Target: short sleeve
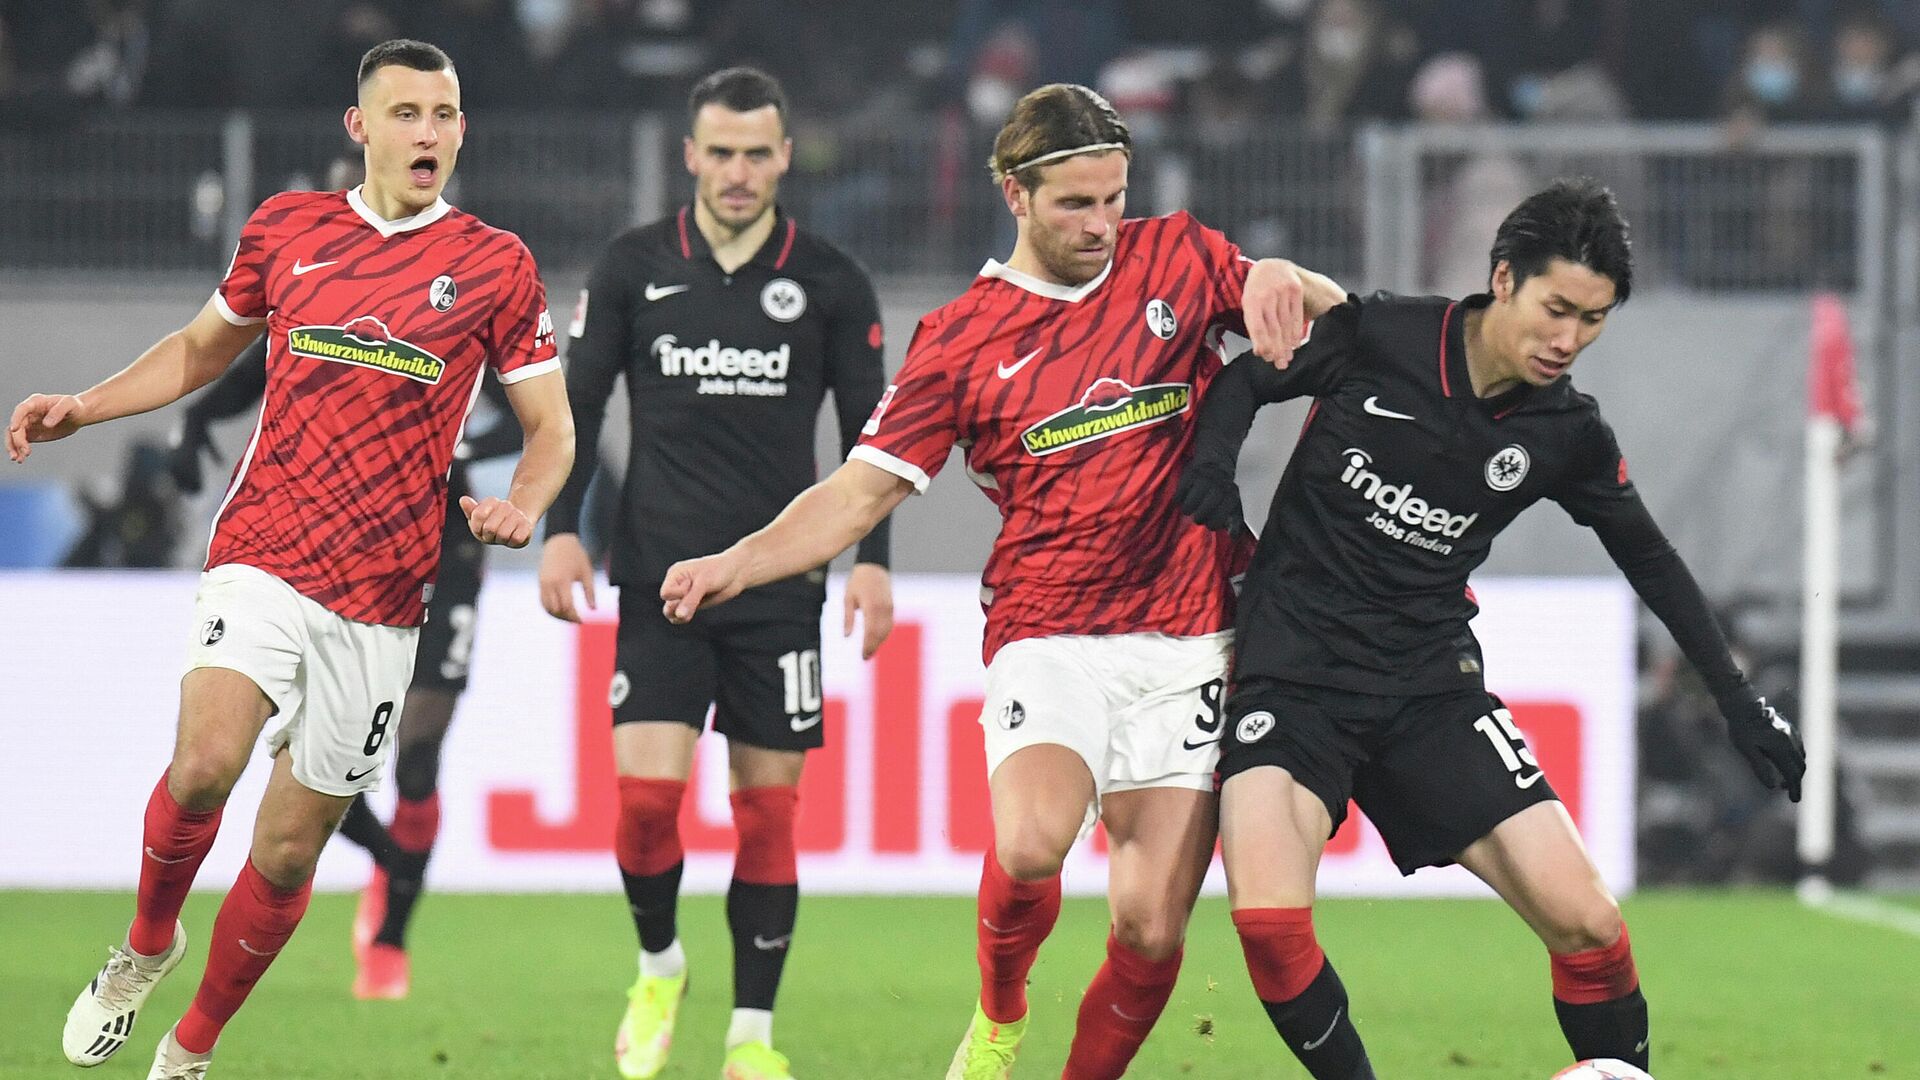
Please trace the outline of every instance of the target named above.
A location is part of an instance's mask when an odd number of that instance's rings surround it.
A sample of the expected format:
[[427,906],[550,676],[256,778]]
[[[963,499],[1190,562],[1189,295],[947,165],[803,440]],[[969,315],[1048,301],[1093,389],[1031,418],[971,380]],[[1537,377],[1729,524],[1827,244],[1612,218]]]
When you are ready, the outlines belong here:
[[1193,232],[1204,268],[1213,322],[1220,323],[1237,332],[1244,331],[1242,300],[1247,276],[1254,262],[1220,231],[1190,219]]
[[267,268],[269,252],[264,221],[266,204],[262,204],[250,217],[244,227],[232,261],[212,299],[219,313],[230,323],[237,326],[255,325],[266,321],[273,307],[267,295]]
[[861,431],[861,439],[849,454],[849,460],[861,460],[913,483],[916,492],[924,494],[958,439],[953,398],[953,361],[944,348],[931,343],[927,322],[923,319],[909,345],[906,359],[893,384],[886,387]]
[[560,369],[552,319],[533,258],[517,237],[512,240],[511,265],[501,297],[493,312],[491,360],[501,383],[507,385]]

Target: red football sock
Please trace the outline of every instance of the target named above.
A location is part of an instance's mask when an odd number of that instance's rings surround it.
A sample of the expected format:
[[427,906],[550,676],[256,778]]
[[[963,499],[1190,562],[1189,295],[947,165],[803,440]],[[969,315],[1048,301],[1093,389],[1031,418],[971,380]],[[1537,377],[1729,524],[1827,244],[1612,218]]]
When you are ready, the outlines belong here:
[[678,829],[678,818],[687,784],[683,781],[622,776],[618,778],[620,808],[615,835],[615,854],[622,871],[633,878],[650,877],[665,872],[683,861],[684,853]]
[[440,823],[440,802],[437,792],[422,800],[398,799],[388,832],[396,846],[411,854],[421,854],[431,850],[436,839]]
[[795,786],[765,786],[739,789],[730,795],[737,837],[736,861],[733,876],[737,880],[754,884],[791,885],[797,883],[797,860],[794,829],[799,791]]
[[142,865],[134,920],[128,931],[128,945],[137,953],[153,957],[165,952],[173,943],[176,921],[194,879],[216,837],[224,807],[198,813],[182,809],[167,790],[168,775],[164,772],[149,799],[144,818]]
[[1639,985],[1627,930],[1623,922],[1618,940],[1612,945],[1571,954],[1550,954],[1553,994],[1556,999],[1574,1005],[1594,1004],[1623,998],[1634,991]]
[[997,1023],[1013,1023],[1027,1014],[1026,982],[1039,948],[1058,918],[1061,900],[1061,881],[1058,874],[1039,881],[1017,881],[1009,877],[991,849],[986,854],[978,897],[977,958],[981,973],[981,1006],[987,1017]]
[[225,1023],[232,1017],[292,935],[307,907],[311,891],[310,881],[292,890],[279,889],[262,877],[249,858],[219,911],[209,945],[207,966],[192,1005],[174,1030],[181,1047],[192,1053],[210,1053]]
[[1260,1000],[1273,1005],[1288,1002],[1298,997],[1315,980],[1325,963],[1325,956],[1315,937],[1311,908],[1250,908],[1233,911],[1232,918],[1242,942],[1243,951],[1252,981]]
[[1167,1004],[1175,985],[1182,958],[1180,953],[1161,961],[1150,960],[1127,948],[1110,933],[1107,948],[1107,958],[1083,997],[1063,1080],[1117,1080],[1124,1072]]

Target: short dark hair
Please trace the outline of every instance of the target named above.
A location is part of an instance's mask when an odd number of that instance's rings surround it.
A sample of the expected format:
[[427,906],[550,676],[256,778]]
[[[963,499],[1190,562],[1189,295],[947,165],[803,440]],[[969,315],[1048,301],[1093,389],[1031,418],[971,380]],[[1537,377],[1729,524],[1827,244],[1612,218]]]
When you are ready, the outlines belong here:
[[737,66],[716,71],[701,79],[690,92],[688,104],[689,132],[702,107],[710,103],[717,103],[734,112],[748,112],[771,105],[775,110],[784,133],[787,127],[787,100],[780,82],[765,72],[749,66]]
[[1629,228],[1610,189],[1591,177],[1560,178],[1520,203],[1500,224],[1490,254],[1490,276],[1502,261],[1509,263],[1516,289],[1529,278],[1543,272],[1555,257],[1580,265],[1612,281],[1616,290],[1615,307],[1626,302],[1632,290],[1632,258]]
[[363,55],[358,70],[357,85],[364,86],[370,77],[382,67],[396,65],[427,72],[453,69],[453,62],[443,50],[429,43],[410,39],[393,39],[376,44]]
[[1132,142],[1129,128],[1106,98],[1082,84],[1048,84],[1027,93],[1017,103],[995,140],[988,168],[996,183],[1011,175],[1030,192],[1039,184],[1039,169],[1060,152],[1098,145],[1131,155]]

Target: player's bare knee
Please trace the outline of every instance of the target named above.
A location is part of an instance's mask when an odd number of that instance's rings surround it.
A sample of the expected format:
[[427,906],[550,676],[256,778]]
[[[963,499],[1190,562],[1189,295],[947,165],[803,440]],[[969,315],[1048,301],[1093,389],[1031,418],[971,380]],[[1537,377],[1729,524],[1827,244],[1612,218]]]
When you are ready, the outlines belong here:
[[178,749],[168,769],[168,792],[183,809],[197,813],[209,811],[224,804],[245,768],[246,750],[235,753],[197,747]]
[[1577,904],[1569,905],[1551,928],[1547,945],[1554,953],[1569,954],[1609,947],[1619,939],[1623,927],[1618,904],[1604,892],[1596,889]]
[[1010,835],[996,838],[995,855],[1008,876],[1018,881],[1034,881],[1049,878],[1059,873],[1063,864],[1066,850],[1036,828],[1010,829]]
[[322,843],[316,843],[306,836],[282,836],[278,837],[257,837],[249,856],[258,872],[270,883],[280,889],[295,889],[310,879],[315,871]]
[[1121,910],[1115,914],[1112,930],[1115,940],[1130,952],[1152,961],[1161,961],[1171,958],[1180,951],[1184,940],[1185,918],[1180,914],[1169,910]]

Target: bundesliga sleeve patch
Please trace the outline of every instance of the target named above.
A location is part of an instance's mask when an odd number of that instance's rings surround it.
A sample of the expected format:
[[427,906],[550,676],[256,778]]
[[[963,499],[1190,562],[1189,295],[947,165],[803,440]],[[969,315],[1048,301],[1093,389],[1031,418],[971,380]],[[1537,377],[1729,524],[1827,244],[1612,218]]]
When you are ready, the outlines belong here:
[[862,435],[867,436],[877,436],[882,419],[897,391],[897,385],[889,385],[877,403],[873,412],[862,428]]
[[589,302],[589,291],[583,287],[580,292],[573,310],[569,325],[569,337],[576,339],[583,337],[585,327]]

